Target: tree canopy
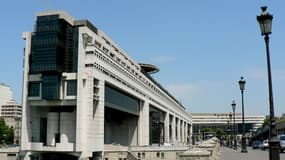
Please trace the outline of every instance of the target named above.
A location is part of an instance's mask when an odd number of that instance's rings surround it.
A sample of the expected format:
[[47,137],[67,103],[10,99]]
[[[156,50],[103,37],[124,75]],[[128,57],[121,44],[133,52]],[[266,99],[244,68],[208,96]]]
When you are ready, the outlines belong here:
[[9,127],[8,124],[7,126],[3,118],[0,118],[0,143],[3,144],[12,144],[14,139],[14,131],[13,127]]

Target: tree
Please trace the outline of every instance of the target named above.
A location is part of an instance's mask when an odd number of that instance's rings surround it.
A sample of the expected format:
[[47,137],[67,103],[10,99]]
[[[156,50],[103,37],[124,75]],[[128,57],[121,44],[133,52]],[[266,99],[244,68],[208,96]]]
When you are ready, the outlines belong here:
[[223,129],[219,128],[217,128],[215,132],[216,132],[216,137],[220,139],[221,139],[221,137],[225,135],[225,133]]
[[13,143],[14,137],[14,131],[13,127],[9,127],[8,124],[7,126],[3,118],[0,118],[0,143],[11,144]]

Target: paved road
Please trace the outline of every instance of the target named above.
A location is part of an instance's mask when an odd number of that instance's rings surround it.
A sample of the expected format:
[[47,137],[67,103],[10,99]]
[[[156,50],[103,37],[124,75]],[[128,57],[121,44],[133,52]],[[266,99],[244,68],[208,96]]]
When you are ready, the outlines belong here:
[[[264,150],[255,149],[257,150],[252,150],[251,147],[248,147],[248,153],[243,153],[239,152],[241,151],[239,147],[238,150],[234,150],[230,148],[224,147],[220,149],[222,150],[221,151],[219,156],[219,160],[269,160],[269,155],[268,150],[262,151]],[[280,153],[280,160],[285,160],[285,153]]]

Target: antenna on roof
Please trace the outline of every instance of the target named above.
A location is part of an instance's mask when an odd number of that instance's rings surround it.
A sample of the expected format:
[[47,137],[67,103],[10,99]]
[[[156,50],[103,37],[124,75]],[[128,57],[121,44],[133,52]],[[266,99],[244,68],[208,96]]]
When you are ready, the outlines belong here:
[[49,10],[49,6],[50,0],[43,0],[44,2],[44,10],[47,11]]

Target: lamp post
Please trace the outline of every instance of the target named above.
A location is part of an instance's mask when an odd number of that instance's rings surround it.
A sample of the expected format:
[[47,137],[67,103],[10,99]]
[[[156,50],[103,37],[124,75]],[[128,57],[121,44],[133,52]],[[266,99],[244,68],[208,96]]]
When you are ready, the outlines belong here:
[[230,139],[229,141],[230,135],[229,137],[230,133],[230,129],[229,124],[230,120],[228,118],[227,123],[227,146],[229,146],[229,145]]
[[278,140],[276,131],[275,122],[274,110],[273,97],[272,81],[271,74],[270,56],[269,47],[269,34],[271,34],[272,21],[273,17],[273,16],[266,11],[267,7],[266,6],[262,6],[264,7],[261,7],[262,11],[261,15],[257,16],[257,20],[259,24],[261,32],[261,35],[264,36],[266,46],[267,66],[268,78],[269,98],[269,109],[270,115],[269,144],[269,159],[272,160],[280,160],[279,145],[279,140]]
[[233,126],[234,133],[234,137],[232,138],[234,138],[234,142],[233,149],[236,150],[237,148],[237,144],[236,133],[237,135],[236,130],[235,118],[235,114],[236,104],[234,100],[231,105],[232,107],[233,112],[233,116],[234,126],[233,124],[234,128]]
[[233,136],[233,131],[232,118],[232,114],[230,111],[229,115],[231,126],[231,130],[230,141],[229,145],[230,143],[230,147],[233,147],[233,142],[232,144]]
[[246,153],[248,152],[247,149],[246,143],[245,130],[244,115],[244,93],[245,85],[246,81],[245,81],[242,76],[241,78],[238,83],[239,83],[240,91],[241,89],[242,103],[242,147],[241,151],[242,153]]

